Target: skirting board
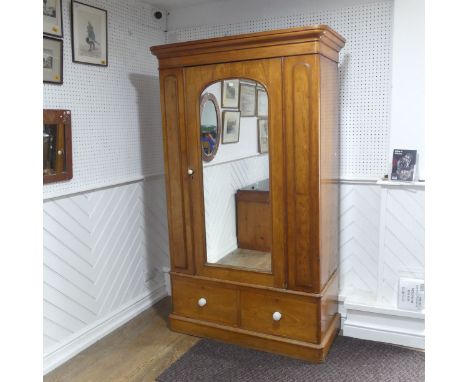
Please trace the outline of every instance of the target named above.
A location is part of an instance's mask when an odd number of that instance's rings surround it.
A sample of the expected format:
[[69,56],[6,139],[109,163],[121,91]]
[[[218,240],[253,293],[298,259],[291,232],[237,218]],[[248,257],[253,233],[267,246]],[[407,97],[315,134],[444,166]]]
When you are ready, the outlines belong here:
[[365,311],[362,307],[347,307],[345,302],[346,317],[344,320],[342,328],[344,336],[353,337],[368,340],[383,342],[421,349],[425,349],[425,336],[424,332],[425,320],[423,314],[415,314],[411,312],[396,311],[392,314],[388,309],[384,309],[380,312],[375,307]]
[[137,297],[124,306],[81,330],[72,336],[65,342],[61,344],[43,357],[43,374],[45,375],[70,359],[108,334],[121,326],[163,298],[167,296],[166,286],[163,282],[152,291],[145,293]]

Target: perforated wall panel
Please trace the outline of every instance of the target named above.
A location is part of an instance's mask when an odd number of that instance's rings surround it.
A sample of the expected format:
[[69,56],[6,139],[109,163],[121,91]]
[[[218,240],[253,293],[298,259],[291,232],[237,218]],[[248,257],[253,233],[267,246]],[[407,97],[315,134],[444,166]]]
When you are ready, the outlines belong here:
[[377,178],[386,173],[389,135],[391,84],[391,49],[393,2],[384,1],[376,3],[330,10],[322,10],[294,15],[258,19],[230,24],[197,26],[171,31],[170,39],[180,41],[200,39],[316,24],[327,24],[344,36],[347,42],[340,55],[339,71],[341,84],[340,95],[341,121],[341,144],[340,161],[342,178]]
[[165,43],[164,23],[159,23],[152,17],[151,6],[137,0],[92,0],[85,3],[107,10],[108,18],[108,67],[103,67],[81,64],[72,62],[70,12],[70,1],[63,1],[64,53],[64,85],[44,84],[44,108],[70,109],[72,114],[73,164],[74,175],[72,181],[56,183],[44,186],[44,197],[121,182],[128,178],[143,175],[163,173],[163,161],[161,123],[159,100],[159,84],[157,74],[157,60],[150,54],[149,46]]

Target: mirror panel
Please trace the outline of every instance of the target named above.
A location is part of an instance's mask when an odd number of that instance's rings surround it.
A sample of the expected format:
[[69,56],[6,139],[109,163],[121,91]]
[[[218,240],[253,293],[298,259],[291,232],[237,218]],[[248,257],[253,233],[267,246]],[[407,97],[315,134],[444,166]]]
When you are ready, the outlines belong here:
[[[202,137],[203,179],[207,264],[211,265],[243,269],[271,273],[271,219],[269,177],[268,133],[268,99],[267,90],[259,83],[248,79],[236,78],[216,82],[205,88],[201,95],[200,126]],[[204,145],[203,134],[208,131],[211,135],[217,130],[211,125],[215,120],[216,104],[222,105],[217,115],[222,117],[219,124],[220,128],[216,135],[218,144],[215,154],[208,162],[204,156],[212,154],[211,146]],[[205,100],[209,94],[215,101]]]

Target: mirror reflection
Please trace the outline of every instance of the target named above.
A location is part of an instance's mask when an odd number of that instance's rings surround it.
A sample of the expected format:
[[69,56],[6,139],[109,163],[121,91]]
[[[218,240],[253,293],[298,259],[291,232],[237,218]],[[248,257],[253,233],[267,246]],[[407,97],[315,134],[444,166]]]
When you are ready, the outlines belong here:
[[205,222],[207,262],[218,266],[231,267],[271,273],[271,222],[269,180],[268,134],[268,97],[266,89],[259,83],[248,79],[237,78],[219,81],[207,87],[201,94],[201,105],[200,122],[203,169]]
[[200,112],[201,120],[200,125],[202,156],[204,161],[208,162],[214,159],[219,144],[220,126],[220,113],[218,103],[216,97],[210,93],[202,94]]
[[57,154],[56,150],[57,138],[57,125],[53,124],[44,124],[43,127],[43,175],[49,175],[54,174],[56,169],[56,158]]

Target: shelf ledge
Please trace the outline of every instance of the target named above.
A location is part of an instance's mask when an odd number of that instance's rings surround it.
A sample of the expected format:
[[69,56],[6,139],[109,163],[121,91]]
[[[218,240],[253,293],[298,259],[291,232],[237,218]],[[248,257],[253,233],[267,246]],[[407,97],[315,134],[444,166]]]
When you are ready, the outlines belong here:
[[397,181],[383,180],[379,180],[375,183],[382,186],[391,187],[410,187],[425,188],[425,183],[424,181],[420,182],[411,182]]

